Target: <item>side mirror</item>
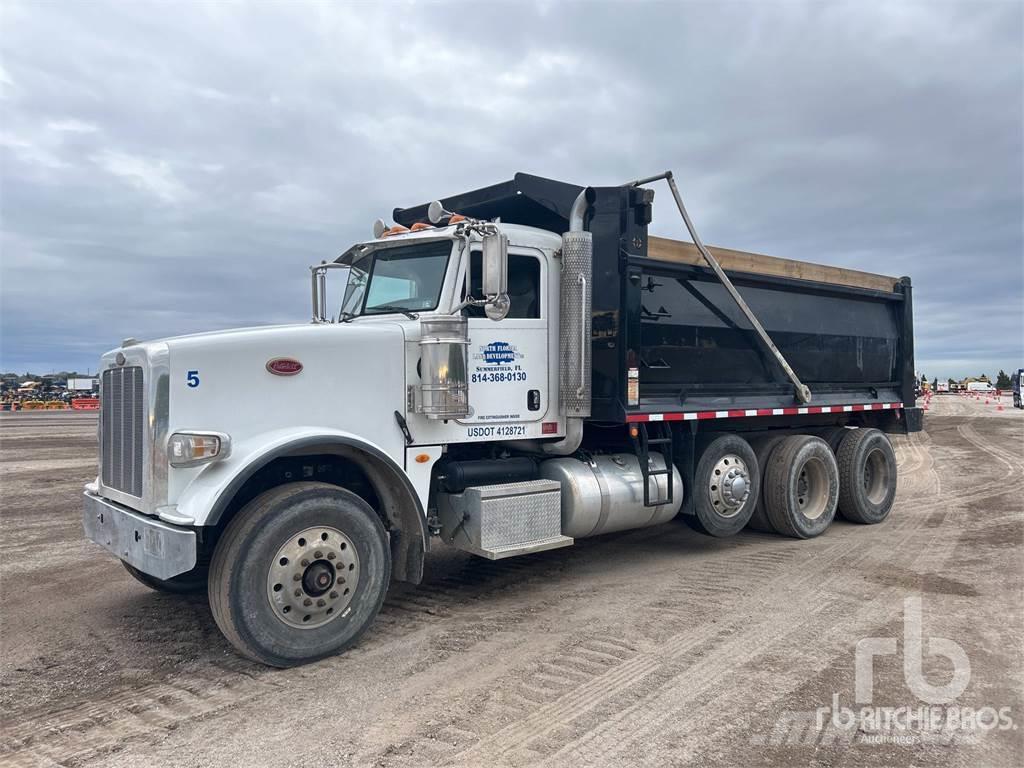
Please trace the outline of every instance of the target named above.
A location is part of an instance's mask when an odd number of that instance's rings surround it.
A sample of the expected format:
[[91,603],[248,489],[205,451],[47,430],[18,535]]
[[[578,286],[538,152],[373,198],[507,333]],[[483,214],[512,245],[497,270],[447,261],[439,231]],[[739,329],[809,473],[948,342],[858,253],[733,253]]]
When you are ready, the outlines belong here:
[[482,291],[485,297],[489,298],[507,293],[508,238],[503,232],[485,235],[482,242]]
[[505,234],[500,232],[484,236],[482,244],[482,290],[486,301],[484,314],[493,321],[501,321],[510,311],[510,302],[507,293],[508,253],[508,240]]

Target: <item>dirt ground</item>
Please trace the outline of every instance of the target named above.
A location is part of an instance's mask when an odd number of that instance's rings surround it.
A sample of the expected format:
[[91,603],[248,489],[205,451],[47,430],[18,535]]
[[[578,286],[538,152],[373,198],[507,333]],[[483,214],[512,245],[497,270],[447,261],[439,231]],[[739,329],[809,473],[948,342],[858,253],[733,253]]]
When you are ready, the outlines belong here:
[[[220,636],[203,597],[176,598],[153,593],[131,579],[114,559],[82,538],[80,487],[95,474],[95,416],[57,412],[0,415],[0,613],[2,636],[0,763],[5,765],[122,766],[389,766],[857,765],[1016,766],[1024,763],[1024,583],[1021,554],[1024,535],[1024,411],[956,396],[935,396],[926,415],[926,432],[893,439],[901,469],[897,506],[885,524],[867,527],[837,521],[824,536],[807,542],[751,532],[723,541],[699,535],[681,523],[583,541],[573,547],[493,564],[442,546],[431,552],[425,584],[395,585],[369,634],[349,653],[301,668],[279,672],[241,660]],[[871,699],[856,695],[856,650],[860,641],[883,651],[873,659]],[[925,710],[937,687],[966,682],[954,700]],[[880,727],[885,708],[902,708],[904,729]]]

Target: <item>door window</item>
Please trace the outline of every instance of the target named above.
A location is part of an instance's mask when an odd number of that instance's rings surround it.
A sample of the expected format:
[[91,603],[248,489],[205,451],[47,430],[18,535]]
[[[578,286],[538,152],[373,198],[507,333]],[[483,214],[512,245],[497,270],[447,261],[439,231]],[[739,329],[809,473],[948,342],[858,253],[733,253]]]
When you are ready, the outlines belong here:
[[[541,313],[540,261],[536,257],[518,254],[508,254],[508,294],[511,304],[507,319],[540,319]],[[471,291],[474,298],[482,298],[482,258],[479,250],[471,253]],[[484,318],[484,307],[466,307],[466,314],[472,318]]]

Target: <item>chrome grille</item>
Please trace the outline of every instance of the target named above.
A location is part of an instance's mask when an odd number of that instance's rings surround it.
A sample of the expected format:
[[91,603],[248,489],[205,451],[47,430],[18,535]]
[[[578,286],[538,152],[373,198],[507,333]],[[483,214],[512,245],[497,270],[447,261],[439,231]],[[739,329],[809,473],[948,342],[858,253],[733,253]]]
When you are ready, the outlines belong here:
[[103,372],[101,384],[101,477],[104,486],[141,498],[143,493],[143,458],[145,421],[143,371],[140,366],[128,366],[109,369]]

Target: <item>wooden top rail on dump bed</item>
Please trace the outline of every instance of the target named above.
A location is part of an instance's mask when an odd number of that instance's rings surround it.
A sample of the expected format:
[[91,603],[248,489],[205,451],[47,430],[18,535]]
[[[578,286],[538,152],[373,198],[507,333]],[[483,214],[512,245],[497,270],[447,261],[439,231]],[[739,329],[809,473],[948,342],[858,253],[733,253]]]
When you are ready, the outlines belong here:
[[[730,272],[741,272],[784,277],[877,290],[891,293],[899,282],[897,278],[843,268],[787,259],[717,247],[708,247],[723,269]],[[708,265],[694,243],[651,236],[648,242],[648,258],[703,267]]]

